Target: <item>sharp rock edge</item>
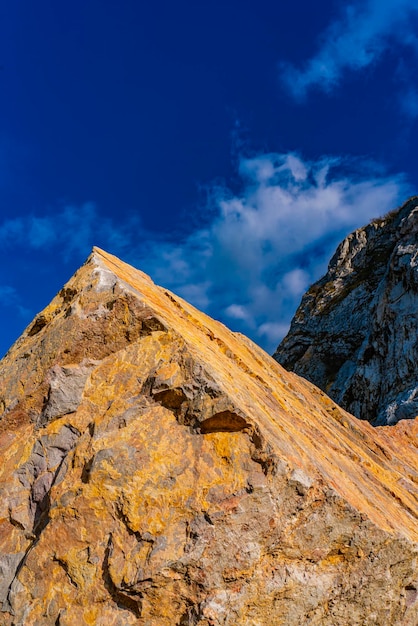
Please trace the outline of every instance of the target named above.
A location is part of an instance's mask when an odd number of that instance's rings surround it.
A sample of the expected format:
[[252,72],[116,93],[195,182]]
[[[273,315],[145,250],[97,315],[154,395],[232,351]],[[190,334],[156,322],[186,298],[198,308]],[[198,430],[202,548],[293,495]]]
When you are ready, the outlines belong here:
[[415,625],[418,621],[417,582],[417,508],[416,421],[404,421],[391,428],[373,428],[337,407],[319,388],[286,371],[247,338],[233,333],[171,293],[154,285],[149,277],[96,248],[90,257],[19,339],[0,364],[0,623],[5,626],[128,626],[178,626],[319,625]]
[[327,274],[310,288],[304,296],[292,322],[290,330],[273,357],[285,367],[306,378],[328,393],[337,403],[351,413],[376,425],[394,424],[403,419],[414,419],[418,414],[418,318],[416,314],[418,307],[418,197],[413,197],[399,209],[351,233],[339,246],[329,265]]

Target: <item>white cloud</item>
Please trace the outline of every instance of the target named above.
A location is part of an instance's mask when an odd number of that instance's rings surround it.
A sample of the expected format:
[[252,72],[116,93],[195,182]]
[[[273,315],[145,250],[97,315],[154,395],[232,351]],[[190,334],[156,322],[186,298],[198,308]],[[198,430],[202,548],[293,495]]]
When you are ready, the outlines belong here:
[[216,211],[211,206],[211,215],[215,215],[208,227],[194,232],[181,242],[167,241],[149,242],[146,255],[134,251],[131,259],[154,277],[157,282],[170,288],[237,330],[246,333],[268,350],[273,350],[287,330],[291,318],[306,288],[324,272],[331,256],[342,237],[353,229],[394,208],[407,198],[410,191],[402,177],[386,176],[376,164],[365,161],[336,158],[323,158],[316,162],[307,162],[295,154],[266,154],[254,158],[241,160],[239,171],[242,179],[242,192],[234,197],[230,190],[217,188],[215,196]]
[[237,304],[231,304],[225,308],[225,313],[229,318],[234,319],[241,320],[251,325],[253,320],[252,319],[251,312],[245,306]]
[[292,296],[301,297],[306,290],[309,285],[310,277],[308,273],[300,268],[297,268],[286,273],[283,277],[282,282],[283,286],[288,292]]
[[337,86],[346,70],[360,70],[378,61],[384,52],[395,42],[399,46],[406,46],[418,49],[414,23],[412,19],[418,12],[417,0],[358,0],[345,6],[344,11],[340,18],[332,23],[322,36],[321,44],[317,53],[305,63],[304,67],[298,68],[290,64],[283,63],[281,67],[282,79],[295,99],[303,100],[310,88],[316,87],[328,93]]
[[273,346],[272,350],[277,347],[278,343],[278,338],[285,336],[288,331],[290,326],[290,322],[286,323],[264,322],[258,329],[258,336],[262,338],[268,345]]
[[339,158],[323,158],[315,162],[306,161],[296,154],[281,154],[271,153],[240,160],[241,192],[235,195],[227,188],[214,188],[204,221],[207,226],[185,235],[182,241],[143,231],[137,215],[123,221],[102,216],[93,204],[64,207],[49,215],[20,217],[0,223],[0,243],[5,248],[33,250],[45,265],[56,259],[70,260],[73,266],[86,258],[93,245],[99,245],[150,274],[156,282],[176,292],[195,305],[237,330],[246,333],[271,352],[286,331],[302,294],[326,269],[327,264],[341,238],[353,229],[394,208],[410,195],[410,190],[402,177],[388,176],[373,162]]

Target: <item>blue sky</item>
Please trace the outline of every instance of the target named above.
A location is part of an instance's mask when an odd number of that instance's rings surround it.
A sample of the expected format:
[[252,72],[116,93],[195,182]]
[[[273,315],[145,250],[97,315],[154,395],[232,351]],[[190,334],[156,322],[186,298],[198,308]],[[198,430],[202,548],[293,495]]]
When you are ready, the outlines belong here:
[[16,0],[0,7],[0,267],[1,323],[0,354],[4,352],[97,245],[130,262],[227,325],[248,335],[271,352],[283,336],[304,290],[323,273],[338,242],[346,233],[395,207],[418,191],[416,150],[418,110],[418,5],[413,0],[323,0],[294,3],[243,0],[158,2],[79,0],[70,2]]

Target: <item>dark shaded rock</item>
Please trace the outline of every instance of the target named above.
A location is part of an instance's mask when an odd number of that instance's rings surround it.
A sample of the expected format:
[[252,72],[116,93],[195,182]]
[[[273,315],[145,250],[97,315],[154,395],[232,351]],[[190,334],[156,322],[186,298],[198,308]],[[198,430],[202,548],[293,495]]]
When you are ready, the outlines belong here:
[[350,234],[340,245],[330,262],[327,274],[310,288],[304,296],[288,332],[273,357],[286,368],[306,378],[322,389],[348,411],[375,424],[393,424],[402,419],[413,419],[418,413],[418,377],[417,373],[418,355],[418,219],[418,197],[413,197],[398,210]]

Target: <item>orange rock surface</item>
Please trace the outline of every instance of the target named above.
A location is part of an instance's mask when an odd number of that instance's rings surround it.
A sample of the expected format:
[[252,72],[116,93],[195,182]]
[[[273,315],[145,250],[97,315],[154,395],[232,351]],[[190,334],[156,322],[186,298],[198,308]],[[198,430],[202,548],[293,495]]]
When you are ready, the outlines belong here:
[[417,420],[402,421],[393,427],[374,428],[343,411],[315,386],[286,371],[246,337],[233,333],[170,292],[154,285],[150,278],[96,247],[87,261],[9,351],[0,366],[0,623],[9,626],[74,625],[211,626],[330,625],[416,625],[418,621],[417,580]]

